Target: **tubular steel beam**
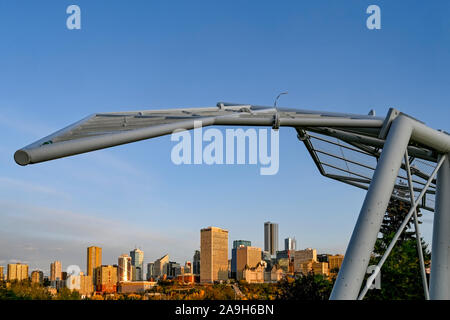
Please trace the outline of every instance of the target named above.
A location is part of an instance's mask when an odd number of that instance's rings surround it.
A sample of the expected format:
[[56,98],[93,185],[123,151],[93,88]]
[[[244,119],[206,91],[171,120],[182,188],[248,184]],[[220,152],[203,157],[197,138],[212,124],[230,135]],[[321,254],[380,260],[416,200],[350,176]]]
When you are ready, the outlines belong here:
[[[417,209],[414,209],[414,222],[416,237],[417,244],[417,248],[419,259],[421,273],[424,292],[425,299],[428,300],[430,299],[429,295],[429,291],[427,282],[425,266],[422,246],[418,220]],[[409,188],[411,204],[412,207],[416,207],[414,189],[410,166],[410,162],[407,149],[405,152],[405,163],[408,180],[408,184]]]
[[444,160],[444,158],[441,158],[432,174],[417,199],[411,207],[408,213],[404,219],[401,225],[394,236],[385,252],[382,257],[378,263],[376,268],[373,274],[368,278],[367,283],[363,290],[357,299],[361,300],[363,299],[370,286],[386,260],[404,229],[412,217],[412,216],[417,209],[418,204],[426,192],[426,190],[429,186],[435,175],[436,175]]
[[371,254],[389,202],[402,161],[403,156],[410,140],[413,128],[410,120],[403,116],[399,116],[393,122],[390,128],[383,150],[361,210],[349,244],[340,270],[330,297],[331,300],[353,300],[357,299],[367,268]]
[[87,137],[72,141],[67,141],[54,144],[43,145],[37,148],[33,148],[36,143],[19,150],[14,154],[14,158],[17,163],[21,165],[26,165],[32,163],[37,163],[64,157],[101,149],[160,136],[172,133],[175,129],[193,129],[195,121],[201,121],[203,126],[211,126],[214,122],[215,118],[211,117],[209,118],[193,119],[180,122],[159,125],[128,131],[100,135],[91,137]]
[[446,158],[438,173],[437,180],[436,200],[433,227],[432,252],[432,257],[430,281],[430,298],[434,300],[450,300],[450,164],[449,153]]

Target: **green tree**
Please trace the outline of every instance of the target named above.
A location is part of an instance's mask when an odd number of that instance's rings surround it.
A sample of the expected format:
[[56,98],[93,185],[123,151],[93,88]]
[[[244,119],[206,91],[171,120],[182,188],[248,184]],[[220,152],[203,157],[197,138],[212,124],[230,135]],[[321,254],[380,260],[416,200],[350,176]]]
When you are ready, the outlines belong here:
[[51,298],[50,294],[46,288],[39,284],[32,284],[28,281],[23,281],[21,282],[15,281],[10,283],[3,282],[0,287],[0,300],[47,300]]
[[81,298],[81,297],[78,291],[74,290],[73,291],[65,287],[60,289],[59,290],[55,298],[57,300],[80,300]]
[[332,290],[333,282],[328,280],[322,275],[317,275],[310,273],[306,275],[302,275],[298,277],[294,280],[290,279],[284,279],[279,282],[279,292],[277,298],[285,300],[328,300]]
[[[417,245],[415,233],[412,228],[414,222],[411,218],[384,264],[381,270],[381,290],[369,290],[365,298],[371,300],[411,300],[424,299],[424,295],[421,276],[419,257],[417,251]],[[404,201],[396,199],[391,199],[380,230],[380,235],[376,242],[370,264],[375,265],[378,263],[410,209],[410,204]],[[423,254],[426,264],[430,261],[431,256],[426,243],[421,239]],[[418,213],[418,219],[422,214]]]

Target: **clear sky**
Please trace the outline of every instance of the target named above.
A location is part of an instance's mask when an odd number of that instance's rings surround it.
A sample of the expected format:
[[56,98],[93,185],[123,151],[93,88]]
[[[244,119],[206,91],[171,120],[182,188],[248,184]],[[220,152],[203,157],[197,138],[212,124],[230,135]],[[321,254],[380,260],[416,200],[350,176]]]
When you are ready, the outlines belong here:
[[[290,94],[280,97],[278,106],[366,114],[372,108],[382,117],[392,106],[423,121],[433,128],[449,130],[450,108],[450,1],[233,1],[87,1],[77,0],[38,1],[0,0],[0,265],[19,260],[48,272],[51,260],[62,260],[64,270],[69,264],[86,265],[86,246],[103,246],[103,263],[117,263],[117,257],[138,245],[145,253],[145,264],[168,253],[172,260],[182,263],[191,259],[200,242],[200,229],[212,225],[228,229],[230,241],[243,238],[263,247],[263,223],[268,220],[279,223],[280,244],[285,237],[296,237],[299,248],[313,247],[324,253],[344,253],[365,194],[360,190],[320,176],[305,148],[297,139],[293,128],[280,129],[280,170],[276,176],[260,176],[257,166],[176,166],[169,160],[173,143],[168,136],[21,168],[13,162],[13,154],[19,148],[95,112],[184,107],[214,106],[220,100],[272,106],[276,94],[288,90]],[[381,7],[381,30],[366,29],[366,9],[372,3]],[[75,3],[81,8],[81,30],[68,30],[66,8]],[[431,241],[432,214],[424,213],[424,239]]]

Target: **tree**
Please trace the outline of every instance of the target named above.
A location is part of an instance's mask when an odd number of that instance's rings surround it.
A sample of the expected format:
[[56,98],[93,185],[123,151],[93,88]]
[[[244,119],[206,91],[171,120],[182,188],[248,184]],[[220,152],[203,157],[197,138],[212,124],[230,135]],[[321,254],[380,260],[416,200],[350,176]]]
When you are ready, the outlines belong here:
[[300,276],[293,280],[288,278],[280,281],[279,286],[280,286],[278,295],[277,299],[290,300],[328,300],[332,289],[333,283],[321,275],[316,275],[312,272],[305,275]]
[[[365,298],[371,300],[411,300],[424,299],[424,295],[421,276],[419,257],[417,251],[417,242],[415,232],[411,229],[414,222],[411,218],[384,264],[381,270],[381,290],[369,290]],[[409,203],[398,199],[391,199],[386,212],[380,232],[380,235],[376,242],[370,264],[375,265],[378,263],[409,211],[411,206]],[[427,245],[421,237],[421,240],[424,259],[426,263],[430,260],[431,256]],[[422,215],[418,213],[418,218]]]
[[78,291],[74,290],[73,291],[65,287],[60,289],[59,290],[57,296],[54,298],[57,300],[80,300],[81,298],[81,297]]

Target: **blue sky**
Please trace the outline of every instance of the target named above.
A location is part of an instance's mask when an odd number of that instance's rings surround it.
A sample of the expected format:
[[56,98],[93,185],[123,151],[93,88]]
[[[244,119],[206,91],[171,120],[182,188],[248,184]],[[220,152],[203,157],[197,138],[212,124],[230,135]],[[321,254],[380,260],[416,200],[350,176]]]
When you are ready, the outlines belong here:
[[[276,176],[260,176],[257,166],[176,166],[169,160],[173,144],[169,136],[21,168],[13,162],[13,153],[19,148],[95,112],[184,107],[214,106],[218,101],[271,105],[278,92],[288,90],[289,94],[281,97],[278,106],[365,114],[372,108],[382,117],[392,106],[423,121],[434,128],[448,130],[450,91],[450,3],[446,1],[248,1],[23,1],[1,0],[0,5],[0,266],[17,259],[48,272],[50,261],[61,260],[64,268],[71,264],[85,265],[86,246],[102,245],[104,263],[116,263],[118,256],[138,246],[145,251],[145,263],[168,253],[177,262],[188,260],[199,247],[200,229],[212,225],[228,229],[230,240],[247,239],[257,246],[263,246],[263,223],[268,220],[279,222],[280,242],[287,236],[296,237],[299,248],[314,247],[321,252],[344,253],[363,200],[364,192],[320,176],[304,147],[298,142],[294,129],[280,129],[280,170]],[[72,3],[81,7],[82,30],[68,30],[66,9]],[[366,9],[372,3],[381,7],[381,30],[368,30]],[[425,213],[423,227],[426,240],[431,241],[432,214]]]

